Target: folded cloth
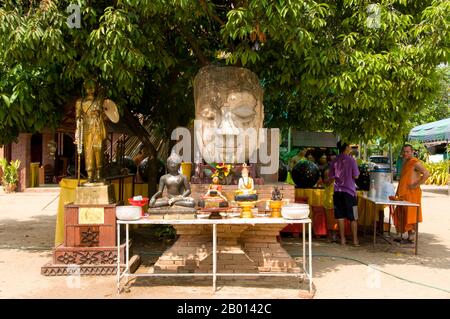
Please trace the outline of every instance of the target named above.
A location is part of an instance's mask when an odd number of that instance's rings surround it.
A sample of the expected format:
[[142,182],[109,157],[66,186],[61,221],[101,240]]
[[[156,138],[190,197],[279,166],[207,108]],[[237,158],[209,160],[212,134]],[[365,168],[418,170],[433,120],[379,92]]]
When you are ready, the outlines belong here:
[[240,195],[236,195],[235,198],[236,201],[256,201],[258,199],[258,195],[256,194],[242,194]]

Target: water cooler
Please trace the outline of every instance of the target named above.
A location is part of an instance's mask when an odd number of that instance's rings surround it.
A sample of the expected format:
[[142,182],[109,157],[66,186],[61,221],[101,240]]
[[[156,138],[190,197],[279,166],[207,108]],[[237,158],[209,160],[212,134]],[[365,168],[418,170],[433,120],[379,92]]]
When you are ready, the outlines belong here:
[[388,169],[375,169],[369,172],[370,176],[370,180],[369,197],[373,198],[388,199],[388,197],[395,194],[394,187],[392,183],[393,179],[392,172]]

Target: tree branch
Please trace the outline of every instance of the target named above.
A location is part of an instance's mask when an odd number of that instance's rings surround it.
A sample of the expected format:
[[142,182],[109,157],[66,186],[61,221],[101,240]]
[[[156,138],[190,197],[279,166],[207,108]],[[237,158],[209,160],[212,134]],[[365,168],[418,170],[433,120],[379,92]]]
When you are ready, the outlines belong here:
[[208,6],[205,0],[201,0],[200,3],[203,8],[207,14],[209,16],[214,20],[220,24],[221,26],[225,25],[225,22],[218,16],[214,13],[210,11]]
[[149,153],[148,166],[148,193],[149,197],[155,193],[156,191],[158,181],[157,180],[157,150],[151,141],[150,136],[148,132],[141,124],[137,118],[131,112],[127,107],[124,107],[123,118],[124,123],[132,133],[139,137],[141,141],[145,146]]
[[206,57],[204,54],[195,38],[190,33],[185,31],[185,30],[180,28],[180,32],[185,36],[195,54],[202,66],[204,66],[210,64],[210,62]]

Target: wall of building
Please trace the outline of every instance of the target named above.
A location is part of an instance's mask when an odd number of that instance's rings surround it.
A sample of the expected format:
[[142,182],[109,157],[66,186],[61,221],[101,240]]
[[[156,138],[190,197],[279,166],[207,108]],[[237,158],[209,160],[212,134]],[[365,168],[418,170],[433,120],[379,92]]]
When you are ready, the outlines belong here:
[[[4,146],[0,146],[0,159],[5,158],[5,148]],[[1,178],[3,173],[2,174],[2,170],[0,167],[0,180],[1,182]]]
[[30,185],[30,177],[31,173],[30,169],[31,147],[31,138],[32,134],[28,133],[20,133],[18,137],[18,143],[11,143],[11,159],[14,160],[18,159],[21,163],[19,170],[19,181],[17,189],[18,190],[22,191]]

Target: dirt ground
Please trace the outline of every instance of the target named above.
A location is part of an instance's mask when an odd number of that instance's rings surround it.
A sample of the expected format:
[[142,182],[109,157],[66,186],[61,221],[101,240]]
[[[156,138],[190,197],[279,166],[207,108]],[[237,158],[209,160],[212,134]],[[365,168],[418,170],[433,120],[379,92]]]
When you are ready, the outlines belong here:
[[[272,281],[263,276],[258,280],[248,281],[238,280],[231,282],[218,281],[218,292],[212,294],[211,280],[166,278],[138,279],[132,282],[130,292],[116,295],[116,276],[50,277],[40,275],[40,268],[51,260],[51,250],[53,246],[58,198],[58,192],[5,194],[0,192],[0,275],[0,298],[191,298],[235,298],[244,299],[261,298],[276,299],[309,297],[304,292],[306,284],[283,278]],[[372,244],[372,236],[368,235],[361,239],[361,247],[342,247],[335,243],[328,243],[323,239],[313,239],[313,254],[314,298],[450,298],[450,198],[447,194],[447,188],[423,186],[423,213],[424,221],[419,228],[419,254],[415,257],[412,247],[401,247],[390,245],[379,239],[376,248]],[[147,271],[167,244],[163,242],[152,240],[147,241],[141,240],[136,249],[144,261],[138,272]],[[301,248],[298,238],[283,238],[283,247],[300,262]]]

